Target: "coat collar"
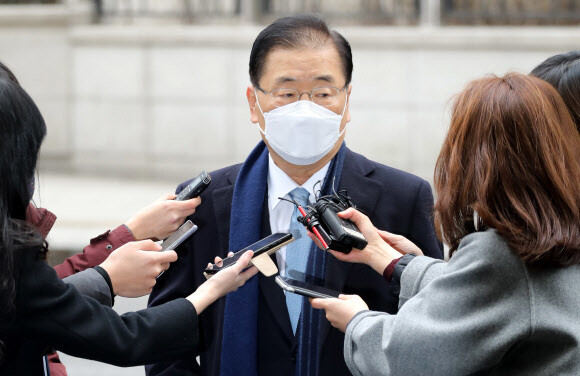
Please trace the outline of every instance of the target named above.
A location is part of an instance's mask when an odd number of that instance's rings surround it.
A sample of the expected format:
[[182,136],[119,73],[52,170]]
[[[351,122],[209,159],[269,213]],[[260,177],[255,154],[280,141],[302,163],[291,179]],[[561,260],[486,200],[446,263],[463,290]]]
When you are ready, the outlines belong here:
[[46,239],[47,235],[51,230],[57,218],[53,213],[46,209],[42,208],[37,208],[34,204],[30,203],[26,210],[26,221],[37,229],[43,238]]

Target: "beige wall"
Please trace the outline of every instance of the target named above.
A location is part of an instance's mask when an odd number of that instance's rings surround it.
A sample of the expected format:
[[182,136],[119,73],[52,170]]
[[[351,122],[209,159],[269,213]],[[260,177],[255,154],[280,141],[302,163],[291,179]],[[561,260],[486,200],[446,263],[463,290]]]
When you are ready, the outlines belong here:
[[[242,161],[259,138],[256,128],[250,123],[244,89],[249,83],[247,68],[251,45],[261,26],[182,26],[178,25],[88,26],[70,20],[79,16],[66,6],[49,6],[33,13],[22,10],[18,18],[0,8],[0,58],[14,70],[45,115],[49,132],[43,151],[42,165],[49,171],[98,175],[105,174],[132,177],[182,179],[204,169],[213,169]],[[490,73],[500,74],[512,70],[526,72],[549,55],[577,47],[580,30],[569,28],[443,28],[349,27],[340,29],[352,44],[354,60],[353,89],[351,100],[352,121],[347,131],[347,143],[370,158],[415,173],[431,181],[433,165],[448,123],[447,103],[470,79]],[[39,17],[42,11],[49,12],[49,17]]]
[[[242,161],[260,137],[250,122],[244,90],[249,83],[247,68],[251,43],[261,28],[244,26],[184,26],[78,27],[68,31],[70,99],[67,113],[68,127],[59,122],[51,125],[62,141],[54,150],[71,148],[71,167],[78,171],[114,170],[124,175],[129,174],[178,178],[190,175],[202,169],[211,169]],[[352,121],[347,132],[347,142],[355,149],[376,160],[417,174],[430,180],[435,159],[447,126],[448,119],[446,104],[470,80],[489,73],[501,74],[511,70],[526,72],[549,55],[574,48],[580,32],[572,29],[398,28],[375,28],[353,27],[341,29],[352,44],[354,59],[353,90],[351,100]]]

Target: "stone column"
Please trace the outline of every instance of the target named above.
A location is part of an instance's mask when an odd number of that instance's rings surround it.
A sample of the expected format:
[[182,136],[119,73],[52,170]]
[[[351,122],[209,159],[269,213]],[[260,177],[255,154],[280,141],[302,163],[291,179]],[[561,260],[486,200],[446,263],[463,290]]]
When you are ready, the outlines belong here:
[[440,16],[441,8],[441,0],[421,0],[420,5],[420,25],[424,27],[436,27],[440,26],[441,22],[441,14]]

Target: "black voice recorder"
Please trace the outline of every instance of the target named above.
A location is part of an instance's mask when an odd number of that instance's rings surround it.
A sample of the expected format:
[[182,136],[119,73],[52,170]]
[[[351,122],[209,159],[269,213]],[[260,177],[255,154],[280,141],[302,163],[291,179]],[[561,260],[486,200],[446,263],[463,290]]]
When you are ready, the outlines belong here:
[[200,175],[195,178],[179,193],[175,199],[177,201],[181,201],[190,199],[198,197],[211,183],[211,176],[204,170]]

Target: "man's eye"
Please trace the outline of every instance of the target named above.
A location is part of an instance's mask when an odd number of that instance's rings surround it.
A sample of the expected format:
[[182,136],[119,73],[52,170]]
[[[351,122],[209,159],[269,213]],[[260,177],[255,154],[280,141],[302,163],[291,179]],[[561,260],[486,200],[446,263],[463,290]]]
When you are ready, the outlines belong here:
[[296,93],[289,91],[278,91],[280,92],[275,92],[274,96],[277,98],[284,99],[291,99],[296,97]]

